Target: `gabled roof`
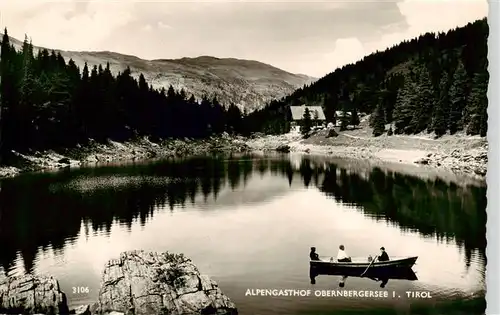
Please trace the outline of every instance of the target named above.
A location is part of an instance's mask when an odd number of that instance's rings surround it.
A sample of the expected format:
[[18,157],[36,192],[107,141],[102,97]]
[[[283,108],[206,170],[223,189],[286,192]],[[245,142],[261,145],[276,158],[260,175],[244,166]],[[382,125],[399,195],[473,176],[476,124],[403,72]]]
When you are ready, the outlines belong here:
[[307,106],[303,105],[301,106],[290,106],[290,110],[292,115],[292,119],[295,120],[302,120],[305,112],[305,109],[308,108],[311,115],[311,117],[313,120],[316,113],[317,113],[318,118],[316,119],[321,120],[326,120],[326,119],[325,115],[321,106]]

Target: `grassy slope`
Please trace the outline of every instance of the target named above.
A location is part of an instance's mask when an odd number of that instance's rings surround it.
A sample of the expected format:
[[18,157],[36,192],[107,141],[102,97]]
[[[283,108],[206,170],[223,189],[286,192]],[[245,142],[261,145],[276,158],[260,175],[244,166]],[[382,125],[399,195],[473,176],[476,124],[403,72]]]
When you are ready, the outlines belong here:
[[269,136],[253,139],[248,142],[249,146],[256,150],[273,150],[282,145],[289,145],[291,151],[303,152],[345,158],[384,162],[405,165],[425,164],[426,167],[449,171],[459,174],[481,179],[485,177],[487,162],[487,140],[478,136],[467,136],[463,134],[447,135],[435,140],[432,134],[406,135],[400,135],[373,137],[372,130],[368,122],[369,116],[361,117],[362,121],[358,128],[341,132],[336,129],[339,135],[335,137],[327,137],[327,131],[323,130],[313,133],[309,138],[304,139],[296,132],[278,136]]
[[326,131],[322,131],[312,135],[302,143],[309,144],[339,146],[350,146],[369,147],[374,146],[380,149],[390,149],[411,151],[414,150],[449,154],[455,150],[460,150],[487,149],[487,143],[486,139],[478,136],[468,136],[462,133],[451,135],[445,135],[437,139],[431,134],[423,133],[415,135],[394,135],[390,136],[384,135],[377,137],[372,136],[373,129],[368,125],[368,115],[362,119],[361,123],[357,128],[340,132],[338,137],[334,137],[326,138]]

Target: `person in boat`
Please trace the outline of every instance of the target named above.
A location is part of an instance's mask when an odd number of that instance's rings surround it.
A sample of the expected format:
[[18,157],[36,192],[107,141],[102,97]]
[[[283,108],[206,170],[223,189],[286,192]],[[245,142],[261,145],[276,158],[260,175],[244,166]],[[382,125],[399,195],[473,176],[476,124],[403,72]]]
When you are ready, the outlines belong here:
[[352,261],[350,257],[346,253],[344,245],[340,245],[339,248],[339,250],[337,256],[337,261],[340,262],[350,262]]
[[390,260],[388,255],[387,252],[386,252],[384,247],[381,247],[380,249],[381,253],[378,258],[378,261],[382,262],[384,261],[388,261]]
[[311,247],[310,256],[310,260],[320,260],[319,257],[318,253],[316,253],[316,249],[315,247]]

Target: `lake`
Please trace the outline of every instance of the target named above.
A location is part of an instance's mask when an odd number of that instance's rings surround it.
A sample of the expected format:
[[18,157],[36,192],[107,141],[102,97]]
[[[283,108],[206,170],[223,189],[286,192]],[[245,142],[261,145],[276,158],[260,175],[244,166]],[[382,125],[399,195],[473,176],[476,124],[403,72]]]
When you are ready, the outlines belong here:
[[[97,298],[100,278],[105,262],[125,250],[138,249],[184,253],[193,260],[203,274],[210,275],[237,306],[240,314],[260,315],[279,314],[482,314],[485,308],[486,188],[480,185],[459,185],[375,167],[362,167],[309,156],[249,156],[203,157],[74,170],[55,173],[27,174],[0,182],[0,271],[9,276],[25,273],[50,274],[58,279],[71,307],[94,302]],[[319,275],[313,285],[309,276],[309,248],[315,245],[320,255],[335,256],[341,243],[351,256],[376,256],[383,245],[390,256],[419,256],[414,269],[417,281],[391,279],[383,289],[375,281],[365,278],[347,278],[344,290],[384,290],[390,293],[391,298],[361,298],[321,297],[245,296],[248,289],[339,290],[339,277]],[[404,296],[407,290],[429,292],[431,299],[411,299]],[[72,287],[89,287],[89,293],[73,294]],[[402,298],[393,298],[393,291]]]

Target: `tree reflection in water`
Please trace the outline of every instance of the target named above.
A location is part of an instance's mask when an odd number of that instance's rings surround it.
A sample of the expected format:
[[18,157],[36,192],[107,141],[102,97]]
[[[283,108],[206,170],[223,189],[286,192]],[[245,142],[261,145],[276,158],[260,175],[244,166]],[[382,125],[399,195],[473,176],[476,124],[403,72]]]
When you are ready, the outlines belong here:
[[[315,187],[327,196],[345,204],[354,204],[373,220],[390,222],[403,230],[418,231],[421,235],[434,237],[443,242],[455,241],[464,253],[465,263],[469,267],[472,254],[477,249],[484,260],[486,241],[486,188],[473,186],[463,187],[436,180],[426,180],[393,172],[386,172],[376,168],[362,172],[340,167],[333,163],[318,163],[305,156],[297,166],[287,158],[254,158],[250,156],[227,158],[191,158],[151,164],[83,169],[63,173],[26,175],[1,181],[0,203],[0,263],[4,270],[9,270],[19,253],[22,257],[27,271],[32,271],[37,254],[49,250],[62,251],[77,238],[82,224],[87,227],[84,233],[109,233],[115,221],[131,229],[133,222],[143,226],[152,219],[158,207],[166,207],[172,211],[189,203],[195,204],[198,195],[202,193],[205,203],[211,198],[217,199],[221,190],[243,188],[252,176],[262,176],[266,174],[283,177],[292,187],[299,177],[305,187]],[[79,183],[87,189],[74,189],[74,183]]]

